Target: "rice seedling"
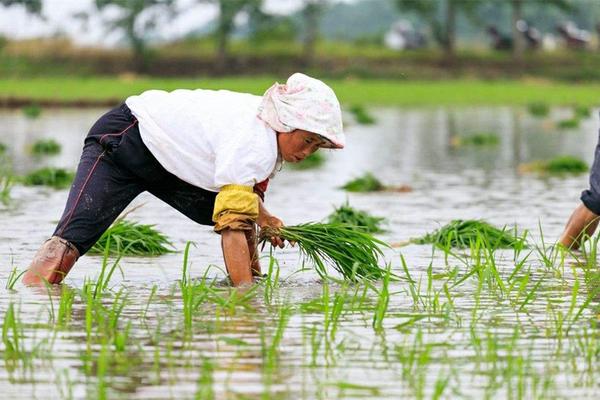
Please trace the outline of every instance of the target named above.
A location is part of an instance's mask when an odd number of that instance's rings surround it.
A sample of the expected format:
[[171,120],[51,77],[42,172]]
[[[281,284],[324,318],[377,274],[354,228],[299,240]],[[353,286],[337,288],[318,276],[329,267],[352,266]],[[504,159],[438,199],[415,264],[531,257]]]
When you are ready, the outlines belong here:
[[305,260],[312,263],[321,277],[328,277],[326,264],[329,264],[346,279],[355,281],[359,278],[378,279],[385,276],[386,270],[377,265],[384,254],[380,247],[389,247],[386,243],[364,232],[355,230],[351,226],[340,224],[306,223],[294,226],[285,226],[276,230],[268,228],[262,230],[260,234],[260,242],[264,243],[272,236],[278,235],[283,239],[297,244]]
[[53,139],[40,139],[33,144],[31,148],[31,153],[38,156],[45,155],[52,155],[59,154],[61,150],[61,145]]
[[376,122],[374,117],[368,113],[368,111],[361,105],[357,104],[350,107],[349,110],[352,114],[357,123],[364,125],[370,125]]
[[68,188],[71,184],[74,178],[74,173],[61,168],[46,167],[32,172],[23,178],[23,184],[30,186],[49,186],[58,189]]
[[20,271],[16,268],[18,267],[13,267],[7,278],[7,281],[5,287],[8,290],[12,290],[14,289],[14,285],[18,282],[19,278],[26,272],[26,270]]
[[311,154],[300,162],[296,163],[291,163],[289,164],[292,169],[299,170],[304,170],[318,168],[322,166],[326,162],[326,157],[320,152],[318,151]]
[[411,239],[411,243],[424,244],[433,244],[439,247],[449,246],[455,248],[471,248],[479,240],[483,239],[492,249],[503,248],[522,248],[526,247],[526,232],[521,236],[517,235],[516,228],[509,230],[505,227],[500,229],[482,220],[454,220],[446,225],[434,231],[419,238]]
[[385,217],[378,217],[372,216],[367,212],[355,209],[346,201],[346,203],[334,209],[334,210],[327,218],[327,222],[331,224],[343,224],[368,233],[380,233],[386,231],[381,228],[381,224],[385,221]]
[[0,155],[1,155],[5,154],[7,150],[7,146],[3,143],[0,142]]
[[11,192],[14,182],[14,178],[9,175],[0,176],[0,202],[6,206],[10,203],[11,199]]
[[113,225],[106,230],[94,246],[90,250],[90,254],[99,254],[103,253],[105,248],[109,246],[109,253],[115,253],[131,256],[156,256],[173,252],[170,247],[174,247],[167,237],[154,228],[154,225],[141,224],[133,221],[129,221],[119,218]]
[[483,132],[460,137],[458,139],[458,145],[481,146],[494,146],[499,144],[500,140],[499,136],[494,133]]
[[544,161],[536,161],[526,164],[522,164],[519,168],[520,172],[527,173],[537,173],[543,175],[559,175],[557,176],[565,175],[586,173],[589,169],[589,168],[586,162],[576,157],[565,155],[567,156],[560,156],[550,160]]
[[580,119],[576,117],[571,117],[573,118],[569,118],[561,120],[557,122],[557,128],[562,129],[573,129],[578,127],[580,123]]
[[41,114],[42,113],[42,109],[39,105],[35,104],[31,104],[22,108],[23,113],[27,118],[34,119],[38,118]]
[[540,102],[533,102],[528,105],[527,108],[530,114],[536,117],[544,117],[548,115],[550,110],[550,106],[546,103]]
[[382,191],[386,189],[386,186],[382,183],[371,173],[367,173],[362,176],[354,179],[348,182],[344,185],[341,188],[347,191],[352,192],[367,192]]

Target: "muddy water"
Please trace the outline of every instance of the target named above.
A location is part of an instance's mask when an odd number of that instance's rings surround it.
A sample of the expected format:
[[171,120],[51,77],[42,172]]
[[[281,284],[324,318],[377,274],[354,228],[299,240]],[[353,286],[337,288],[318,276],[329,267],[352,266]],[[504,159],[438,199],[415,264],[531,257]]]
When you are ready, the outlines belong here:
[[[433,397],[439,390],[444,398],[518,397],[593,397],[599,372],[595,365],[600,339],[590,332],[591,304],[573,325],[571,336],[558,341],[554,319],[568,314],[574,280],[568,266],[563,277],[549,272],[535,252],[524,262],[534,284],[541,279],[539,294],[516,313],[515,306],[525,300],[502,296],[485,285],[478,291],[476,281],[467,280],[450,291],[453,307],[451,318],[431,306],[415,306],[406,282],[390,284],[391,297],[383,332],[372,329],[373,309],[345,307],[334,335],[324,334],[325,313],[310,306],[323,296],[321,280],[312,272],[294,273],[300,265],[295,248],[275,252],[284,280],[271,301],[265,300],[261,286],[244,307],[235,307],[235,313],[225,313],[208,300],[196,313],[192,339],[182,337],[181,296],[176,282],[181,276],[183,254],[179,252],[155,258],[125,258],[110,284],[115,290],[124,287],[129,299],[119,320],[123,328],[130,322],[127,362],[109,362],[106,375],[100,374],[99,360],[91,367],[84,362],[86,354],[99,355],[98,345],[89,351],[85,330],[85,304],[76,293],[70,326],[60,329],[49,323],[49,295],[16,285],[16,291],[1,291],[0,299],[2,315],[13,302],[25,327],[22,336],[27,349],[40,348],[29,369],[21,366],[11,370],[6,360],[0,373],[0,392],[11,398],[96,398],[326,398],[364,398]],[[307,171],[282,170],[272,182],[267,195],[267,207],[288,224],[321,220],[346,199],[355,207],[388,218],[387,232],[380,238],[394,243],[424,234],[455,218],[483,218],[497,225],[514,224],[531,232],[533,242],[540,243],[539,224],[549,242],[556,238],[587,183],[587,176],[548,178],[519,174],[519,164],[566,154],[578,156],[591,164],[599,129],[595,114],[573,130],[557,130],[552,122],[568,116],[569,110],[555,109],[549,118],[534,119],[521,108],[461,108],[380,109],[373,112],[378,123],[366,127],[347,122],[348,145],[345,151],[328,151],[325,167]],[[36,120],[25,119],[20,112],[0,111],[0,141],[6,145],[16,175],[45,165],[75,169],[86,131],[104,110],[58,110],[45,112]],[[63,209],[67,191],[14,186],[9,205],[0,205],[0,273],[5,278],[14,266],[24,268],[41,242],[50,235]],[[201,276],[211,264],[208,276],[223,278],[219,237],[208,227],[198,226],[150,195],[143,194],[131,206],[144,204],[129,217],[144,223],[151,223],[170,237],[180,252],[189,239],[197,244],[191,251],[191,276]],[[468,271],[464,263],[425,246],[413,245],[385,252],[394,272],[401,272],[400,251],[415,280],[423,279],[423,299],[435,298],[426,288],[427,269],[441,278],[432,283],[434,292],[455,267],[460,275]],[[347,194],[336,188],[369,170],[388,185],[410,185],[412,193]],[[84,287],[84,280],[99,275],[102,257],[84,255],[65,282],[76,291]],[[453,146],[454,137],[483,132],[498,133],[501,143],[490,147]],[[59,156],[35,158],[27,152],[34,140],[52,137],[63,146]],[[506,279],[515,266],[512,250],[496,253],[498,268]],[[275,341],[278,321],[286,321],[280,342]],[[265,355],[271,343],[275,343],[276,362]],[[345,291],[338,285],[330,286],[331,298]],[[581,294],[575,301],[578,306],[586,300],[582,281]],[[408,324],[413,314],[428,315]],[[114,294],[104,299],[108,306],[116,299]],[[209,386],[215,393],[199,392]],[[157,292],[148,303],[154,284]],[[51,293],[56,303],[61,293]],[[374,291],[367,296],[377,303]]]

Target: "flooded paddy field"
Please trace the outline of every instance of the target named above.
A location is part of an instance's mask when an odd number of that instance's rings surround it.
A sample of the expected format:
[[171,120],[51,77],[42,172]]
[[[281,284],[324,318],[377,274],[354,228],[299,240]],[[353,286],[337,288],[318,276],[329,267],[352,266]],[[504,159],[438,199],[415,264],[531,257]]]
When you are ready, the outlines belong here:
[[[567,254],[552,247],[587,183],[587,174],[553,177],[523,172],[523,164],[573,154],[591,164],[598,135],[597,115],[582,119],[578,127],[558,129],[556,121],[570,117],[569,109],[554,109],[548,118],[533,118],[525,108],[411,108],[370,110],[377,123],[362,126],[347,118],[348,149],[325,152],[326,163],[318,169],[294,170],[285,167],[271,182],[266,198],[267,208],[289,225],[322,220],[337,206],[348,200],[352,206],[386,218],[385,232],[376,236],[394,244],[425,234],[454,219],[484,219],[498,226],[517,226],[520,232],[527,231],[527,248],[499,251],[484,245],[461,250],[412,244],[383,250],[391,271],[401,279],[353,283],[321,279],[308,265],[303,271],[297,249],[262,250],[262,269],[270,276],[251,288],[237,291],[225,285],[219,236],[209,227],[197,225],[147,193],[137,198],[130,207],[140,205],[127,218],[154,225],[171,239],[177,251],[160,257],[123,257],[109,281],[103,273],[113,267],[115,259],[84,255],[61,286],[48,290],[27,288],[12,282],[11,270],[25,268],[62,213],[68,191],[14,184],[7,201],[0,204],[0,304],[2,329],[0,391],[5,398],[196,399],[512,398],[597,398],[599,377],[600,332],[597,326],[600,276],[596,262],[596,241],[589,241],[583,253]],[[0,111],[0,138],[14,175],[23,175],[44,165],[75,170],[86,131],[105,110],[44,110],[37,119],[28,119],[19,111]],[[409,192],[347,193],[338,187],[369,170],[387,185],[412,187]],[[37,139],[52,138],[63,147],[59,155],[33,157],[30,148]],[[498,142],[487,146],[459,145],[463,137],[484,132],[497,134]]]

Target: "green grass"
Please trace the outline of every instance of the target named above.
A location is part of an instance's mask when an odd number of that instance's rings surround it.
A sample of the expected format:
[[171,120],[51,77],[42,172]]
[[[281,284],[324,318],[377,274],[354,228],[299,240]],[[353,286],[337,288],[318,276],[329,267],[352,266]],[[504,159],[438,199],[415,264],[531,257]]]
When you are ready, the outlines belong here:
[[375,118],[361,105],[352,105],[349,109],[350,113],[353,115],[356,122],[362,125],[370,125],[376,122]]
[[110,253],[114,254],[140,256],[156,256],[172,252],[172,244],[166,236],[155,229],[153,225],[142,224],[135,222],[120,219],[106,230],[90,250],[90,254],[102,254],[105,250],[108,242]]
[[[368,104],[372,106],[475,105],[525,105],[535,102],[544,102],[550,105],[570,105],[574,103],[584,106],[594,106],[598,104],[599,83],[587,83],[583,84],[510,80],[487,81],[462,79],[458,80],[423,81],[408,81],[384,79],[355,79],[349,80],[323,79],[332,86],[341,102],[345,104]],[[129,96],[150,89],[172,90],[182,88],[228,89],[261,95],[275,80],[284,81],[287,76],[259,76],[247,77],[180,79],[149,78],[125,79],[100,77],[86,78],[44,78],[0,79],[0,98],[29,99],[35,101],[47,101],[51,100],[75,102],[79,100],[91,100],[117,103]]]
[[346,224],[354,229],[370,233],[376,233],[385,232],[381,225],[385,220],[385,218],[372,216],[367,212],[355,209],[346,202],[346,203],[336,208],[327,218],[327,222],[333,224]]
[[326,157],[321,152],[317,151],[317,152],[311,154],[302,161],[298,163],[289,163],[290,168],[297,170],[304,170],[318,168],[322,166],[326,162]]
[[286,226],[276,230],[267,228],[261,231],[261,241],[265,242],[270,236],[276,234],[288,241],[296,243],[305,259],[313,264],[319,274],[323,277],[327,276],[327,264],[329,264],[347,280],[357,280],[357,278],[378,279],[386,275],[386,270],[380,267],[379,263],[383,256],[381,248],[388,245],[365,232],[357,231],[354,227],[342,224],[307,223],[293,226]]
[[21,179],[25,185],[32,186],[49,186],[58,189],[68,188],[71,184],[75,175],[74,173],[61,168],[46,167],[32,172]]
[[422,237],[410,240],[414,243],[421,244],[433,244],[440,247],[468,248],[476,244],[477,241],[483,241],[483,244],[495,248],[522,248],[524,245],[524,239],[516,236],[513,231],[506,228],[499,229],[482,220],[454,220],[446,225]]
[[371,173],[367,173],[362,176],[354,179],[348,182],[341,187],[343,189],[350,192],[367,192],[382,191],[386,189],[386,186],[382,183]]
[[31,150],[32,154],[37,155],[52,155],[59,154],[61,150],[61,145],[53,139],[40,139],[33,144]]

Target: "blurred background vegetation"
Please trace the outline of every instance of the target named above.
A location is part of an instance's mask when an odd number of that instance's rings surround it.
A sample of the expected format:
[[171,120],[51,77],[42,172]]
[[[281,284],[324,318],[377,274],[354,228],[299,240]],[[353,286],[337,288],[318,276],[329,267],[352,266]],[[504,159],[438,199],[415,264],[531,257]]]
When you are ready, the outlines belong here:
[[[14,80],[76,78],[112,78],[127,82],[143,79],[217,77],[282,77],[299,70],[328,79],[378,79],[410,81],[448,80],[457,79],[586,82],[600,81],[600,0],[282,0],[296,4],[286,13],[269,12],[262,0],[193,0],[216,11],[215,18],[170,40],[160,39],[157,32],[187,12],[177,0],[92,0],[93,8],[67,17],[69,21],[88,21],[91,17],[99,18],[107,34],[118,35],[119,39],[113,46],[82,45],[59,29],[43,37],[17,39],[9,33],[0,38],[0,94],[13,96]],[[25,10],[31,19],[44,19],[47,3],[43,0],[0,0],[0,13],[17,7]]]

